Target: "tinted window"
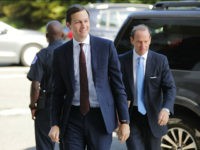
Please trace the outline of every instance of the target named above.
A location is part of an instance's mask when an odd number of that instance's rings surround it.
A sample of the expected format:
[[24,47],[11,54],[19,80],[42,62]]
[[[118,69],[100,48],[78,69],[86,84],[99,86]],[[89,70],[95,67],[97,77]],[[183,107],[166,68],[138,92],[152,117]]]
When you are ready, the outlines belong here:
[[153,19],[145,19],[133,20],[126,30],[119,42],[120,42],[118,46],[117,47],[119,53],[122,53],[133,48],[130,44],[129,39],[130,32],[133,26],[137,25],[138,24],[145,24],[150,27],[150,29],[152,33],[152,40],[150,48],[151,49],[160,53],[165,54],[168,58],[170,64],[170,68],[172,69],[191,70],[200,70],[200,20],[190,19],[177,19],[177,18],[173,20],[172,18],[168,19],[164,18],[164,19],[161,18],[157,18]]

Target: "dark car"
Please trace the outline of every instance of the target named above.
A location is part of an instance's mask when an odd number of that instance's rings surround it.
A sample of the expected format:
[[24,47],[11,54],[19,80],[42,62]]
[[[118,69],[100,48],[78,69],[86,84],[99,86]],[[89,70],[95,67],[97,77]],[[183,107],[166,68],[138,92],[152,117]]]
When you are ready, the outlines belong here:
[[[154,10],[148,11],[133,12],[126,20],[122,26],[116,37],[114,42],[119,54],[120,54],[133,49],[129,41],[129,38],[131,30],[135,25],[142,24],[148,25],[152,33],[152,41],[150,47],[150,49],[163,54],[168,57],[170,67],[173,73],[177,88],[177,92],[174,109],[175,113],[169,117],[171,118],[168,124],[169,129],[167,135],[163,136],[161,146],[163,150],[182,150],[186,149],[191,150],[200,150],[200,13],[199,9],[186,9],[187,5],[181,10],[175,7],[173,10],[167,9],[162,5],[163,8],[154,8]],[[179,5],[182,3],[173,3]],[[200,2],[195,5],[199,6]]]
[[91,21],[90,33],[94,35],[113,40],[122,24],[129,14],[135,11],[146,10],[148,10],[152,8],[152,5],[144,4],[123,3],[102,3],[104,4],[98,3],[91,3],[85,6],[86,7],[90,14],[90,23]]

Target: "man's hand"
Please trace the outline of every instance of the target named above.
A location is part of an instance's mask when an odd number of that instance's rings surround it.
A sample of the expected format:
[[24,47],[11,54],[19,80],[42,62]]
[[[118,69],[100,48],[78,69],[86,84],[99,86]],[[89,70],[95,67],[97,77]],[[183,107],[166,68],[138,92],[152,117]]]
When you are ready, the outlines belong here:
[[130,129],[129,124],[120,124],[119,127],[118,132],[117,130],[118,138],[119,139],[121,143],[125,142],[128,138],[130,134]]
[[158,119],[158,124],[161,126],[167,125],[169,118],[169,112],[164,109],[162,109],[159,114]]
[[51,139],[54,143],[55,142],[59,143],[59,137],[60,131],[59,127],[55,125],[56,126],[52,126],[48,135]]
[[34,109],[31,109],[31,111],[32,119],[35,120],[36,118],[36,111],[38,110]]

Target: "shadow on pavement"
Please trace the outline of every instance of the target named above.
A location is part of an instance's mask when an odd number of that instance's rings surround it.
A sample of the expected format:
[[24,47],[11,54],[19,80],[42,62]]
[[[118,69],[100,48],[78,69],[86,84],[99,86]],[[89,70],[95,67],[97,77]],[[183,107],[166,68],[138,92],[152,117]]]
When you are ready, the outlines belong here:
[[121,143],[119,142],[117,137],[113,137],[112,145],[111,146],[111,150],[127,150],[125,143]]
[[[122,145],[118,140],[117,137],[113,137],[113,141],[111,146],[111,150],[127,150],[124,142]],[[36,148],[35,147],[32,147],[24,149],[25,150],[36,150]],[[57,143],[55,146],[55,150],[59,150],[59,147]]]
[[24,149],[25,150],[36,150],[36,148],[35,147],[32,147]]
[[[34,147],[31,147],[27,148],[22,150],[36,150],[36,148]],[[54,150],[59,150],[59,146],[56,142]]]

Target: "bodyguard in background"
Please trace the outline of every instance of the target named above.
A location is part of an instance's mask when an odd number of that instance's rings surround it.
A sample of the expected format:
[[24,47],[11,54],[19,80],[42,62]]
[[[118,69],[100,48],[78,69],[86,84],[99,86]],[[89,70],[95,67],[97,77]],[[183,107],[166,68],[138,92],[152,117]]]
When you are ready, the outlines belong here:
[[[122,75],[120,69],[120,64],[116,50],[112,41],[90,35],[89,33],[90,27],[89,13],[85,8],[79,5],[72,5],[67,11],[66,21],[73,34],[73,39],[56,49],[54,56],[53,68],[55,80],[55,89],[53,93],[53,120],[51,129],[49,135],[54,142],[58,142],[60,134],[62,138],[64,146],[64,150],[85,150],[86,148],[89,150],[110,150],[112,139],[112,133],[118,126],[118,118],[120,123],[119,129],[120,135],[120,141],[123,142],[128,138],[130,132],[129,129],[129,118],[127,100],[124,86],[122,80]],[[60,122],[60,116],[63,116],[62,120]]]
[[123,79],[125,86],[127,95],[130,102],[129,110],[130,114],[130,125],[131,131],[129,139],[127,141],[127,146],[128,150],[161,150],[161,138],[167,131],[167,122],[168,122],[170,113],[173,113],[173,109],[176,92],[176,89],[173,77],[169,67],[167,58],[163,55],[154,52],[148,49],[151,42],[150,32],[147,26],[143,25],[136,25],[132,30],[130,38],[130,42],[134,47],[134,49],[120,56],[121,66],[123,75]]
[[63,28],[60,22],[59,22],[55,20],[47,23],[46,30],[46,37],[49,43],[48,47],[43,49],[39,52],[36,55],[32,63],[29,71],[27,77],[30,81],[32,81],[31,85],[30,98],[30,104],[29,106],[31,110],[32,118],[35,122],[35,129],[36,149],[39,150],[53,150],[55,145],[48,136],[48,135],[50,128],[50,120],[51,98],[51,94],[53,89],[52,78],[52,65],[53,53],[55,49],[56,48],[60,46],[64,43],[63,39],[64,37]]

